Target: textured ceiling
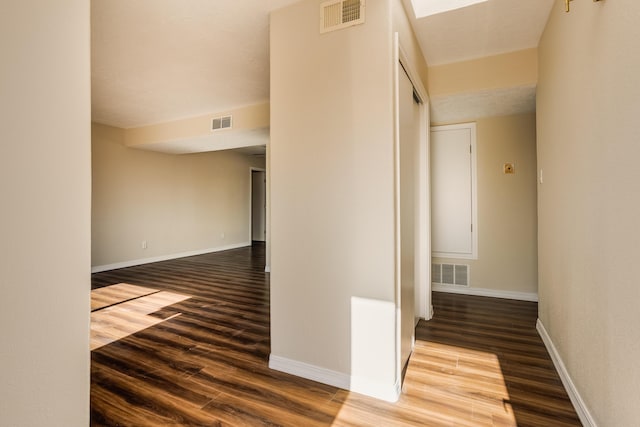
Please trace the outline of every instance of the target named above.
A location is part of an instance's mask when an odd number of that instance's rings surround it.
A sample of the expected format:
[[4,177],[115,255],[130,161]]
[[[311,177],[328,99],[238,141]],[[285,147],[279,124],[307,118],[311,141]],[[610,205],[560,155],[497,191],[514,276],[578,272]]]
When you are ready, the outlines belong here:
[[430,98],[431,114],[431,121],[435,124],[458,123],[482,118],[535,112],[535,99],[536,87],[532,85],[509,88],[505,88],[468,93],[464,93],[440,97],[434,97]]
[[91,0],[92,28],[92,119],[97,122],[126,128],[168,121],[265,101],[269,99],[269,12],[298,0]]
[[412,23],[427,61],[430,66],[456,62],[530,48],[537,47],[553,4],[555,0],[491,0],[448,12],[415,20],[411,0],[404,0],[405,7],[412,19]]
[[[92,113],[94,121],[124,128],[135,127],[217,112],[266,101],[269,97],[269,12],[299,0],[92,0]],[[537,46],[554,0],[494,0],[457,10],[416,20],[410,0],[403,0],[427,60],[430,66],[524,49]],[[531,88],[527,91],[517,90],[492,95],[488,93],[470,94],[453,99],[437,99],[432,103],[435,117],[468,116],[487,105],[482,117],[499,110],[509,114],[506,107],[518,110],[531,105]]]
[[[403,0],[407,12],[428,64],[432,66],[458,62],[537,47],[555,0],[491,0],[444,13],[416,19],[413,10],[412,0]],[[509,87],[431,98],[431,118],[434,123],[452,123],[473,120],[478,118],[531,112],[535,112],[535,86]],[[416,3],[430,0],[413,0]]]

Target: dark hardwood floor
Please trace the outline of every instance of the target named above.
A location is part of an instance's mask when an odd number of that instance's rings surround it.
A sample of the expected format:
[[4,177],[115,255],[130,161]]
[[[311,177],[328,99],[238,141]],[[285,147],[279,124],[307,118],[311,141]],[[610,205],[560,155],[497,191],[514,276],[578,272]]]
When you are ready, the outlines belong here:
[[[418,324],[416,346],[409,364],[400,401],[391,404],[268,369],[269,341],[269,282],[264,270],[264,246],[257,246],[94,274],[92,280],[93,289],[123,283],[147,288],[188,298],[148,314],[161,322],[91,351],[91,426],[217,426],[222,425],[357,426],[575,426],[580,424],[535,328],[537,304],[533,303],[434,293],[435,319]],[[117,317],[116,321],[129,322],[128,317]],[[113,309],[117,304],[94,312]]]
[[[455,349],[460,353],[480,353],[488,356],[494,361],[495,373],[506,389],[505,407],[510,407],[518,426],[580,426],[581,424],[541,339],[535,328],[537,317],[537,303],[471,296],[449,294],[433,292],[434,318],[428,322],[421,321],[416,331],[416,340],[434,345],[440,345]],[[446,373],[461,374],[463,383],[476,375],[459,363],[458,367],[462,372],[450,371]],[[491,382],[491,376],[487,368],[479,378],[486,375],[487,384]]]

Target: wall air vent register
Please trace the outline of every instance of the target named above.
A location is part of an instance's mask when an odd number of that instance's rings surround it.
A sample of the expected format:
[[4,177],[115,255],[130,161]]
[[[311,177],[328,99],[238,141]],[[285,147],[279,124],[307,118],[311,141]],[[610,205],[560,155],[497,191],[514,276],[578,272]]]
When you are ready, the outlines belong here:
[[469,265],[453,264],[446,264],[432,263],[432,283],[436,284],[447,285],[464,286],[469,287]]
[[222,116],[224,117],[220,117],[212,119],[212,128],[211,126],[212,131],[214,131],[226,129],[230,129],[232,126],[232,116]]
[[320,6],[320,33],[324,33],[341,29],[355,25],[364,23],[365,17],[365,0],[331,0],[322,3]]

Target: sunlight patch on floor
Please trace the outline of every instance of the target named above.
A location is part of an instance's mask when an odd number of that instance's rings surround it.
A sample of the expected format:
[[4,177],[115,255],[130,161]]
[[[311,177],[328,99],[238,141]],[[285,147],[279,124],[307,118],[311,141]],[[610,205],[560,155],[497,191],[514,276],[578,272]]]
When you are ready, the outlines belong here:
[[410,359],[400,399],[394,403],[375,401],[376,410],[371,412],[372,398],[355,393],[339,392],[336,400],[343,404],[332,425],[342,426],[370,419],[373,424],[383,425],[387,422],[412,425],[429,419],[429,425],[438,426],[517,426],[515,415],[510,403],[509,395],[497,355],[490,353],[425,341],[416,341],[414,351]]
[[[91,312],[91,323],[90,346],[91,351],[145,329],[180,315],[180,312],[165,319],[149,315],[165,307],[172,305],[190,298],[186,295],[125,284],[120,284],[98,289],[92,291],[92,308],[109,301],[108,306]],[[94,300],[94,292],[96,292],[96,297]]]
[[112,305],[143,296],[158,292],[158,290],[150,288],[124,283],[120,283],[96,289],[91,291],[91,311],[95,311]]

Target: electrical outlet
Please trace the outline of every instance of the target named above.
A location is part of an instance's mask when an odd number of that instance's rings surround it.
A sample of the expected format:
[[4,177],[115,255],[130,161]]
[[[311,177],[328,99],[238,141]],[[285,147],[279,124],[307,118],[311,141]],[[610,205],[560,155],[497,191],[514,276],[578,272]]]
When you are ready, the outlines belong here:
[[225,234],[223,231],[220,236],[223,241],[225,238]]
[[147,242],[148,241],[144,240],[141,243],[141,248],[143,249],[147,249]]
[[506,174],[515,174],[515,167],[513,162],[508,162],[503,164],[503,173]]

